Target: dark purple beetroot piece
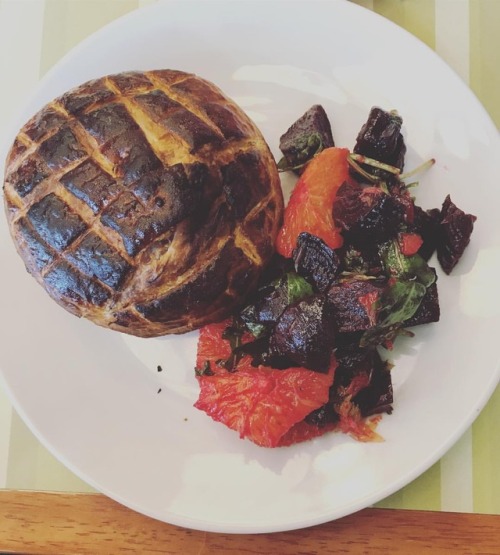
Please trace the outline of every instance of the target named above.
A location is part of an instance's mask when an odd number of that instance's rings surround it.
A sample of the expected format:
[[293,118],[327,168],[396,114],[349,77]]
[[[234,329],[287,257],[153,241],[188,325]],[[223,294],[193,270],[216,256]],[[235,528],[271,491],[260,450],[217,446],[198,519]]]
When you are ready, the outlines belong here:
[[341,259],[341,270],[356,274],[363,274],[373,276],[380,276],[382,272],[383,268],[377,245],[365,245],[361,246],[352,244],[349,238],[344,236],[344,245],[336,251]]
[[415,204],[414,211],[414,219],[413,224],[410,229],[420,235],[423,241],[423,243],[418,252],[418,254],[428,261],[436,249],[437,245],[437,238],[439,233],[440,213],[439,209],[424,210]]
[[404,218],[404,209],[396,198],[383,192],[381,188],[374,186],[365,187],[357,184],[345,182],[338,190],[333,206],[333,217],[335,222],[344,229],[346,239],[361,247],[371,244],[383,242],[396,235]]
[[426,293],[414,315],[403,323],[403,327],[411,327],[417,325],[425,324],[433,322],[438,322],[440,318],[440,309],[437,284],[434,283],[428,287]]
[[362,389],[353,397],[352,402],[358,406],[363,417],[366,417],[375,414],[386,413],[391,414],[393,409],[392,405],[393,401],[393,392],[391,375],[388,364],[381,359],[377,351],[374,349],[370,351],[372,359],[372,371],[370,374],[370,381],[368,386]]
[[[334,146],[334,140],[332,134],[331,126],[326,113],[321,105],[313,105],[310,109],[303,114],[280,138],[279,147],[285,158],[277,165],[281,169],[295,168],[298,166],[302,166],[306,163],[317,153],[326,148]],[[301,174],[302,168],[298,168],[297,173]]]
[[[372,107],[366,122],[362,127],[357,137],[353,153],[360,154],[372,158],[376,160],[390,165],[402,170],[404,165],[404,157],[406,152],[406,148],[401,131],[402,123],[402,119],[395,111],[388,112],[378,107]],[[370,173],[383,175],[386,173],[381,170],[377,171],[370,167]]]
[[381,287],[372,284],[370,280],[353,280],[351,281],[335,285],[330,288],[327,294],[328,302],[331,307],[335,331],[341,333],[363,331],[371,328],[375,326],[377,322],[377,303],[383,290]]
[[289,305],[280,317],[270,337],[269,350],[272,356],[286,357],[296,365],[320,372],[328,372],[333,346],[333,332],[329,307],[324,297],[317,295]]
[[341,349],[336,354],[338,365],[335,375],[334,383],[332,387],[337,393],[333,404],[340,404],[343,399],[343,391],[354,392],[353,403],[359,406],[362,416],[368,416],[373,414],[385,412],[390,414],[392,411],[393,393],[391,377],[387,362],[383,361],[376,349],[370,348],[366,349]]
[[293,256],[295,271],[310,283],[318,292],[325,292],[333,282],[339,272],[340,266],[340,261],[335,251],[328,246],[323,240],[306,232],[302,232],[297,239],[297,245],[293,252]]
[[235,349],[235,354],[248,354],[252,359],[252,365],[256,367],[260,365],[271,367],[275,369],[284,369],[289,368],[295,365],[294,362],[284,355],[271,354],[269,344],[269,336],[265,335],[253,341],[243,344]]
[[240,316],[241,320],[250,328],[253,323],[262,326],[267,330],[274,325],[288,304],[289,300],[285,283],[286,277],[283,277],[278,286],[270,284],[259,289],[256,294],[254,300],[241,311]]
[[475,215],[467,214],[457,207],[451,200],[448,194],[441,208],[440,220],[440,225],[437,248],[437,256],[442,268],[449,275],[460,259],[470,241],[474,223],[477,219]]
[[333,206],[333,215],[335,223],[341,226],[344,230],[348,231],[358,225],[377,204],[385,193],[378,187],[364,187],[357,183],[352,183],[345,181],[339,188],[336,195]]
[[363,417],[375,414],[392,412],[393,392],[391,376],[389,366],[380,356],[376,349],[340,349],[335,353],[338,364],[335,373],[334,383],[330,389],[330,397],[328,403],[308,415],[305,420],[310,424],[320,427],[339,421],[339,415],[334,408],[342,404],[347,395],[354,393],[352,402],[358,406]]

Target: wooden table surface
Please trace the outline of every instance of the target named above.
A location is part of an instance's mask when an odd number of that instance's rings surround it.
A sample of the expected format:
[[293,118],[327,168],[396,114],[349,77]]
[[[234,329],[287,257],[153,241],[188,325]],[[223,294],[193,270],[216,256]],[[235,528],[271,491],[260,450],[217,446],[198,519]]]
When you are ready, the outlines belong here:
[[0,492],[0,553],[45,554],[49,555],[68,554],[108,554],[131,553],[194,554],[241,555],[245,554],[310,555],[336,553],[377,554],[469,554],[498,555],[500,551],[500,515],[383,509],[367,509],[341,519],[311,528],[271,534],[249,535],[232,535],[189,530],[157,521],[134,512],[99,494],[70,494],[5,490]]

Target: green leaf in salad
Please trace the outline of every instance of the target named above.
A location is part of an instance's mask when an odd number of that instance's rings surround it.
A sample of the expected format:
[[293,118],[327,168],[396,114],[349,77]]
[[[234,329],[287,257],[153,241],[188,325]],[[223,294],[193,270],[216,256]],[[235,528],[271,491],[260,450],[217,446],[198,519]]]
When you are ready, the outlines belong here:
[[302,299],[313,294],[314,292],[311,284],[305,279],[294,272],[288,272],[286,275],[286,284],[289,304]]
[[417,254],[410,256],[403,255],[396,240],[392,240],[382,244],[378,251],[385,270],[386,274],[401,280],[416,280],[426,288],[433,284],[436,279],[436,273],[428,264],[423,257]]
[[379,323],[374,327],[366,331],[361,338],[360,344],[362,347],[366,346],[383,344],[394,339],[396,335],[402,332],[403,323],[414,315],[427,291],[427,287],[421,283],[415,280],[395,280],[384,292],[381,297],[380,301]]
[[396,281],[383,293],[381,301],[382,305],[381,309],[382,325],[392,325],[397,323],[401,323],[410,318],[414,315],[419,306],[421,301],[425,295],[427,288],[422,284],[416,281]]
[[294,156],[295,160],[291,162],[285,156],[280,159],[277,165],[279,171],[281,172],[297,170],[303,167],[313,158],[323,150],[323,142],[320,133],[310,133],[312,134],[305,135],[297,140],[296,148],[296,152]]
[[267,326],[264,325],[253,321],[246,321],[245,324],[248,330],[255,338],[259,338],[265,335],[265,334],[267,330]]

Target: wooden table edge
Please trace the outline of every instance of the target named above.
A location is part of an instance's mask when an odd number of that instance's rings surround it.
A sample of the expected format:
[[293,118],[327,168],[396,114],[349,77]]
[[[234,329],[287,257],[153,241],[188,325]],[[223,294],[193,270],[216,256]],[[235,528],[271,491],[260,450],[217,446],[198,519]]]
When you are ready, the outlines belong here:
[[309,555],[328,553],[456,553],[476,553],[498,555],[500,551],[500,515],[383,509],[369,508],[337,520],[306,529],[264,534],[232,534],[212,533],[186,529],[149,518],[125,507],[101,494],[44,492],[17,490],[0,490],[0,553],[47,554],[53,555],[72,553],[97,555],[101,553],[198,553],[236,554],[251,553],[274,553],[282,555],[305,553]]

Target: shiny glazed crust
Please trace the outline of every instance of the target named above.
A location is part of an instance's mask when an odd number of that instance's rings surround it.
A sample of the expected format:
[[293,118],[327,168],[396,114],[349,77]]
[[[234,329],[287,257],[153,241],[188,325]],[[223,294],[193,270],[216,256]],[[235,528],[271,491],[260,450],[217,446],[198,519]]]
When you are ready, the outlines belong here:
[[185,332],[227,316],[254,287],[262,269],[272,255],[274,242],[282,218],[283,200],[276,164],[259,130],[237,105],[212,84],[192,74],[171,70],[120,73],[85,83],[49,103],[21,129],[8,155],[4,183],[4,198],[11,234],[27,269],[58,303],[75,315],[88,318],[99,325],[142,337]]

